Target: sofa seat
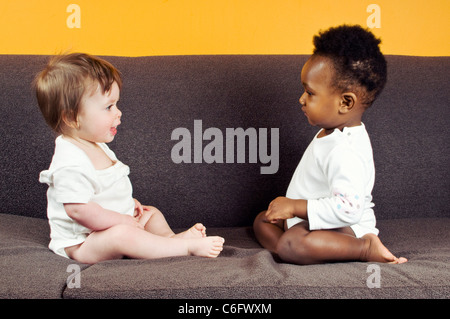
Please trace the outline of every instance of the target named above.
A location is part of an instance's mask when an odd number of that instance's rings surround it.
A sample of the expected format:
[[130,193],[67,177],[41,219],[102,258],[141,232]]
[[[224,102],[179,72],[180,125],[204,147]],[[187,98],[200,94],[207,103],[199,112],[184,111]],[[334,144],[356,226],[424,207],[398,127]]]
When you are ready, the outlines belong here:
[[[80,264],[52,253],[47,247],[49,239],[48,222],[44,219],[5,214],[0,214],[0,298],[117,298],[224,299],[243,298],[248,299],[353,298],[450,298],[450,237],[450,218],[429,218],[380,220],[378,224],[382,240],[395,254],[407,257],[410,262],[400,265],[376,263],[351,262],[306,266],[301,266],[282,263],[274,256],[258,244],[250,227],[210,228],[207,234],[223,236],[226,240],[222,254],[216,259],[193,257],[175,257],[152,260],[136,260],[126,259],[102,262],[92,265]],[[80,270],[79,285],[67,283],[68,278],[75,273],[68,265],[78,265]],[[380,279],[374,278],[377,271]],[[374,265],[380,266],[375,271]]]

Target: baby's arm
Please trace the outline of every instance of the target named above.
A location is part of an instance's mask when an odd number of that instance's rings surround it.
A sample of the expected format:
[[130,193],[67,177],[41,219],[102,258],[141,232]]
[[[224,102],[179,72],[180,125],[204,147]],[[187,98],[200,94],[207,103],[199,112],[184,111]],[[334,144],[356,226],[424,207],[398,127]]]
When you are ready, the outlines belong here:
[[72,203],[63,205],[69,217],[71,218],[80,224],[94,231],[104,230],[119,224],[126,224],[138,227],[139,228],[143,228],[136,219],[128,215],[121,214],[110,210],[105,209],[96,203],[92,202],[84,204]]
[[279,220],[283,220],[295,217],[298,217],[307,220],[307,200],[299,199],[296,200],[285,197],[278,197],[270,203],[268,208],[266,212],[266,217],[269,222],[275,223]]

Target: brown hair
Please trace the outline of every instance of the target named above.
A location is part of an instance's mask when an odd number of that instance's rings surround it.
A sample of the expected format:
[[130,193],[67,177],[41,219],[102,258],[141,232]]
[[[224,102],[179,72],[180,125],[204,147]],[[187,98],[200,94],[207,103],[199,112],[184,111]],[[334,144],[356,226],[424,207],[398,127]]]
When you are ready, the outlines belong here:
[[85,93],[87,88],[94,82],[98,82],[101,88],[103,93],[109,92],[113,83],[116,82],[120,89],[122,85],[121,75],[117,69],[110,63],[97,57],[82,53],[71,53],[73,54],[59,55],[51,58],[47,65],[36,77],[33,83],[39,107],[47,123],[52,129],[58,133],[62,133],[63,127],[63,118],[72,121],[76,121],[81,99]]

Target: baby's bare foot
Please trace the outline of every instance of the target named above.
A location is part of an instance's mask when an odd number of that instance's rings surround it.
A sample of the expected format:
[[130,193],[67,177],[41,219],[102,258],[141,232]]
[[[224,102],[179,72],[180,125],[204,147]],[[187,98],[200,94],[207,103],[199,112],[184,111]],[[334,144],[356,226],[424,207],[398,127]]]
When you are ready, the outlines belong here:
[[224,238],[216,236],[211,236],[207,237],[192,239],[188,239],[188,250],[190,255],[205,257],[214,258],[218,256],[223,249]]
[[192,239],[206,237],[206,228],[203,224],[199,223],[197,223],[186,231],[179,233],[173,236],[175,238]]
[[380,262],[389,263],[399,264],[407,262],[407,259],[403,257],[398,258],[393,255],[382,243],[379,237],[374,234],[367,234],[361,238],[367,239],[367,248],[364,254],[363,260],[368,261]]

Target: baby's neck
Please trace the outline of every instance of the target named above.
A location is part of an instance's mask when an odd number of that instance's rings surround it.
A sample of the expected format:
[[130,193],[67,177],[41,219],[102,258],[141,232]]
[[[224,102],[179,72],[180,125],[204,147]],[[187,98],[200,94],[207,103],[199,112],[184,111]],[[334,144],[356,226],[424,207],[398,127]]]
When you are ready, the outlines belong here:
[[74,144],[80,148],[84,150],[87,149],[94,149],[98,148],[98,147],[97,143],[82,139],[81,138],[69,135],[62,135],[64,139]]
[[362,122],[359,122],[359,124],[357,123],[354,125],[346,125],[342,127],[331,128],[327,129],[328,128],[322,128],[322,129],[317,137],[320,138],[331,134],[336,130],[334,129],[338,129],[342,132],[345,127],[354,127],[362,125]]
[[105,169],[109,167],[114,165],[115,163],[104,151],[97,143],[66,135],[62,135],[64,139],[70,142],[79,148],[84,151],[91,161],[96,170],[100,170]]

